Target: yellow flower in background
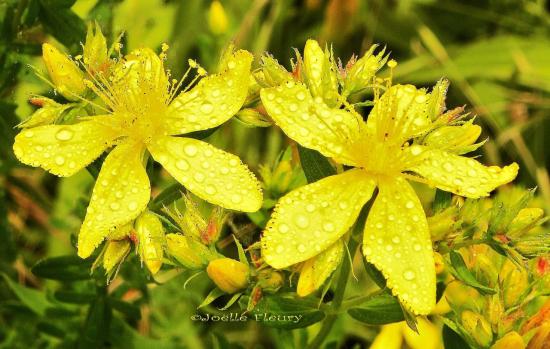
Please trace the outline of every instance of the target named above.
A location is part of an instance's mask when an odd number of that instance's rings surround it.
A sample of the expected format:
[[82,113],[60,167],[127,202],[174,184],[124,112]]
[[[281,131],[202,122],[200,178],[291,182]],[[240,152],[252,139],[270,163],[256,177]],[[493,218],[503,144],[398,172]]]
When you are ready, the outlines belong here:
[[[176,95],[184,79],[171,81],[165,71],[162,59],[164,52],[159,57],[152,50],[145,48],[136,50],[118,61],[109,75],[99,72],[87,75],[83,84],[101,98],[104,107],[91,102],[96,108],[104,111],[103,115],[78,118],[73,124],[40,126],[23,130],[16,137],[13,149],[19,161],[34,167],[41,167],[58,176],[70,176],[89,164],[111,146],[115,146],[107,156],[97,179],[78,240],[78,255],[87,258],[109,234],[135,219],[144,211],[150,198],[150,184],[144,165],[148,151],[174,178],[196,195],[211,203],[230,209],[251,212],[260,209],[262,196],[257,179],[237,157],[196,139],[176,136],[219,126],[238,112],[246,98],[252,57],[249,52],[242,50],[231,52],[224,57],[219,73],[203,78],[193,88],[189,89],[198,77],[180,94]],[[77,67],[64,65],[49,65],[51,77],[65,87],[69,97],[77,98],[82,92],[81,84],[74,79],[81,76],[73,70]],[[45,46],[45,57],[58,57]],[[71,92],[73,84],[77,90]]]
[[[493,189],[514,179],[519,168],[515,163],[504,168],[484,166],[476,160],[460,156],[451,152],[422,144],[420,139],[438,126],[433,121],[433,110],[442,111],[444,92],[428,93],[411,85],[397,85],[389,87],[381,97],[376,96],[374,106],[366,122],[352,107],[342,101],[336,104],[333,69],[326,68],[327,55],[313,42],[309,41],[304,52],[304,72],[311,72],[305,84],[292,78],[279,86],[261,89],[261,100],[272,119],[288,136],[307,148],[314,149],[338,163],[352,168],[342,173],[325,178],[295,190],[280,199],[264,233],[262,241],[263,260],[275,268],[280,269],[315,258],[321,258],[339,245],[342,237],[354,223],[361,209],[371,198],[376,187],[378,191],[364,227],[363,253],[368,261],[376,266],[386,278],[388,286],[406,307],[416,314],[427,314],[434,308],[436,283],[433,252],[425,214],[418,197],[408,180],[419,181],[462,196],[477,198],[488,195]],[[333,107],[326,105],[329,100]]]
[[382,326],[380,333],[375,338],[369,349],[401,349],[404,341],[409,349],[442,349],[443,345],[441,337],[441,329],[424,318],[418,318],[418,334],[409,328],[405,322],[394,323]]

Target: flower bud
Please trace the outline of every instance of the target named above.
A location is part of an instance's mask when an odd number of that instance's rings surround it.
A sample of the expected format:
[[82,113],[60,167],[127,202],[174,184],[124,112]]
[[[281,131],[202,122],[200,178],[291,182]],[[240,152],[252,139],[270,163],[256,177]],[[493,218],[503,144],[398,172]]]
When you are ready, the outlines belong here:
[[277,86],[283,83],[294,79],[292,74],[286,70],[283,66],[279,64],[277,60],[269,55],[267,54],[261,57],[261,69],[260,74],[255,74],[256,80],[264,87],[268,87]]
[[138,251],[141,259],[153,275],[159,271],[162,265],[163,254],[163,250],[165,243],[165,239],[164,230],[161,222],[156,215],[148,211],[147,211],[136,219],[135,225],[138,241]]
[[280,287],[282,287],[284,283],[284,279],[282,273],[279,272],[272,269],[261,270],[258,276],[258,285],[265,291],[270,292],[274,292],[278,291]]
[[430,229],[430,233],[433,241],[440,241],[445,239],[446,237],[451,236],[457,232],[461,224],[458,220],[458,212],[459,210],[457,206],[453,205],[437,213],[433,216],[427,218],[428,224]]
[[492,349],[525,349],[525,343],[522,337],[515,331],[513,331],[508,333],[504,336],[495,342],[491,348]]
[[306,43],[304,50],[303,69],[303,78],[310,92],[313,97],[321,97],[329,107],[333,107],[337,105],[339,96],[338,92],[337,69],[333,59],[332,54],[328,49],[322,50],[317,41],[309,39]]
[[481,146],[484,142],[473,144],[479,137],[481,133],[481,127],[468,122],[459,126],[443,126],[436,129],[425,137],[424,142],[425,145],[431,147],[436,148],[457,154],[464,154],[475,150]]
[[73,61],[50,44],[44,43],[42,47],[43,51],[43,59],[53,83],[59,93],[69,100],[78,100],[78,96],[82,95],[86,90],[86,86],[83,79],[83,74],[82,72]]
[[445,296],[451,306],[455,309],[471,308],[475,308],[479,302],[483,300],[479,293],[474,288],[467,286],[460,282],[457,281],[449,283],[445,291]]
[[183,266],[189,269],[195,270],[205,268],[209,261],[220,257],[219,255],[212,251],[206,246],[190,237],[179,234],[167,234],[166,237],[167,249],[167,253]]
[[461,320],[462,324],[465,329],[472,337],[478,345],[482,347],[486,347],[490,345],[493,339],[493,335],[490,324],[479,314],[467,310],[461,313]]
[[102,33],[99,25],[96,21],[94,25],[89,22],[86,41],[83,47],[83,60],[92,72],[96,72],[105,70],[109,62],[108,57],[107,46],[106,39]]
[[529,283],[528,273],[527,270],[518,268],[513,262],[507,259],[504,263],[499,274],[499,278],[501,286],[500,288],[503,290],[503,299],[505,307],[508,308],[512,307],[520,302],[528,289]]
[[130,251],[131,245],[130,241],[127,239],[122,240],[112,240],[108,241],[103,256],[103,266],[106,272],[106,274],[110,276],[115,271],[115,267],[118,267],[124,260]]
[[300,270],[300,275],[297,286],[297,293],[300,297],[304,297],[319,289],[341,262],[343,258],[344,250],[342,241],[340,239],[328,249],[302,263],[302,266]]
[[248,286],[249,272],[249,267],[244,263],[228,258],[221,258],[210,261],[207,268],[207,273],[211,280],[223,291],[230,294],[234,293],[247,287]]
[[548,349],[550,344],[550,322],[543,322],[537,329],[534,335],[529,342],[526,349]]
[[210,7],[208,11],[208,24],[210,29],[213,34],[218,35],[224,34],[228,28],[228,19],[225,11],[222,4],[217,0],[211,2]]
[[544,216],[544,211],[540,208],[522,208],[518,213],[512,221],[508,227],[508,236],[518,236],[534,227]]
[[382,49],[378,54],[374,55],[374,52],[379,45],[372,45],[368,51],[363,56],[349,67],[347,69],[344,83],[343,96],[347,96],[354,92],[358,91],[365,88],[373,83],[373,78],[378,70],[383,67],[388,59],[388,56],[384,56],[386,49]]
[[239,111],[236,115],[237,119],[247,126],[250,127],[268,127],[272,125],[272,121],[270,120],[268,116],[261,113],[255,109],[251,108],[246,108]]
[[71,107],[71,104],[60,104],[51,99],[44,97],[34,97],[30,99],[31,104],[41,107],[33,113],[30,118],[24,121],[17,126],[21,128],[26,128],[53,124],[56,120],[60,118],[63,112],[67,109]]

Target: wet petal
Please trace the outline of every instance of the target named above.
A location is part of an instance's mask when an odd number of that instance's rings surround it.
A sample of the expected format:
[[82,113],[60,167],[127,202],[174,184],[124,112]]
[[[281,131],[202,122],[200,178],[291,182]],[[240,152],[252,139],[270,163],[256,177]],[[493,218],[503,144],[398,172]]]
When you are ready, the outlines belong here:
[[207,143],[195,139],[171,137],[167,136],[159,139],[153,144],[149,145],[149,149],[155,160],[162,164],[165,169],[178,181],[194,194],[211,203],[230,209],[248,212],[258,211],[262,203],[262,195],[259,182],[238,157],[218,149]]
[[13,146],[14,153],[21,162],[34,167],[41,167],[53,174],[64,177],[72,175],[92,162],[110,145],[117,136],[115,132],[105,125],[108,116],[96,116],[90,121],[86,121],[71,125],[51,125],[35,127],[21,131],[15,138],[15,142]]
[[487,167],[473,159],[457,155],[444,151],[436,149],[432,149],[418,145],[414,145],[407,149],[410,164],[406,169],[416,173],[427,179],[429,184],[446,191],[470,198],[477,198],[486,196],[497,187],[510,182],[516,177],[519,168],[516,163],[503,167],[493,166]]
[[180,94],[170,105],[166,114],[164,125],[167,133],[173,135],[208,129],[218,126],[225,122],[238,112],[242,106],[247,95],[250,76],[250,68],[253,57],[248,51],[240,50],[234,53],[232,58],[228,59],[226,69],[217,74],[203,78],[194,88],[187,92]]
[[391,139],[401,143],[415,136],[428,130],[431,124],[431,119],[428,111],[431,95],[426,93],[425,89],[418,89],[412,85],[394,85],[383,94],[381,98],[377,100],[367,120],[367,128],[371,133],[376,135],[378,139],[382,140]]
[[112,150],[105,160],[95,184],[88,209],[78,237],[78,255],[83,258],[88,257],[106,236],[112,233],[119,227],[133,220],[145,209],[150,197],[150,187],[149,180],[142,162],[143,150],[141,145],[131,142],[125,142]]
[[338,103],[338,82],[336,72],[337,68],[327,48],[324,52],[317,41],[311,39],[306,42],[304,50],[303,75],[310,92],[313,97],[321,97],[328,106],[335,107]]
[[331,109],[318,97],[314,99],[307,88],[303,84],[289,81],[279,87],[265,88],[261,90],[261,98],[264,106],[277,125],[291,138],[307,148],[315,149],[324,155],[344,164],[353,165],[357,164],[351,151],[353,144],[361,139],[361,130],[364,124],[360,116],[341,109]]
[[376,266],[383,274],[394,295],[413,312],[417,314],[428,314],[435,305],[435,290],[436,284],[433,252],[425,214],[416,193],[404,178],[387,179],[382,177],[379,182],[379,192],[371,209],[366,222],[363,244],[363,253],[368,261]]
[[324,251],[304,262],[304,263],[301,269],[297,287],[297,294],[301,297],[305,297],[321,287],[325,281],[333,272],[341,262],[344,255],[344,248],[342,239],[339,239],[338,241]]
[[335,243],[354,223],[362,207],[370,199],[376,183],[362,170],[356,169],[325,178],[295,190],[280,199],[268,223],[262,239],[262,254],[265,261],[274,268],[283,268],[309,259],[325,250]]

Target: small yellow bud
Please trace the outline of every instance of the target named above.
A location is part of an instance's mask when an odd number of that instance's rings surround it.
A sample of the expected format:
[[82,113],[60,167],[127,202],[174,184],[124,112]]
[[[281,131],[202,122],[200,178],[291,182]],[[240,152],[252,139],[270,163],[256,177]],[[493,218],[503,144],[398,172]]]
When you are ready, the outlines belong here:
[[528,270],[518,268],[514,263],[507,259],[506,260],[501,269],[499,276],[501,287],[503,291],[503,298],[505,307],[509,308],[519,303],[527,290],[529,285]]
[[83,73],[69,57],[62,53],[50,44],[45,43],[42,47],[43,51],[43,59],[53,83],[58,92],[66,98],[70,100],[78,100],[78,96],[82,95],[86,91],[86,87],[83,81]]
[[442,273],[445,269],[445,262],[441,254],[437,252],[434,252],[434,257],[436,274],[438,275]]
[[482,131],[480,127],[469,122],[459,126],[443,126],[428,134],[424,140],[424,144],[431,147],[449,151],[450,152],[458,154],[462,154],[473,151],[481,146],[483,142],[475,144],[474,143],[479,137]]
[[224,34],[228,28],[228,19],[225,11],[222,4],[217,0],[211,1],[211,4],[208,13],[208,24],[210,29],[213,34],[218,35]]
[[516,217],[513,220],[508,228],[509,233],[508,234],[512,236],[515,235],[517,236],[520,235],[536,225],[544,216],[544,211],[540,208],[525,208],[520,210]]
[[458,207],[453,205],[437,213],[433,216],[427,218],[428,223],[432,240],[437,241],[444,240],[446,237],[451,236],[457,232],[460,227],[460,223],[458,223]]
[[264,291],[269,292],[276,292],[284,284],[284,280],[283,275],[279,272],[271,269],[267,269],[260,272],[258,276],[258,284]]
[[103,266],[105,270],[107,275],[111,275],[116,267],[123,261],[130,251],[131,245],[130,241],[127,239],[123,240],[112,240],[108,241],[103,256]]
[[277,60],[271,56],[266,54],[261,59],[261,71],[255,74],[256,80],[264,87],[268,87],[277,86],[287,81],[290,81],[294,79],[292,74],[286,70],[283,66],[279,64]]
[[249,268],[246,264],[229,258],[222,258],[213,260],[208,264],[207,273],[211,280],[223,291],[230,294],[234,293],[247,287],[248,286]]
[[517,332],[513,331],[508,333],[493,344],[490,349],[525,349],[525,343],[522,337]]
[[166,234],[167,250],[167,254],[174,258],[180,264],[189,269],[195,270],[204,268],[209,262],[211,260],[219,258],[219,255],[212,251],[206,246],[192,238],[179,234]]
[[163,250],[165,243],[165,239],[164,230],[161,222],[156,215],[148,211],[146,211],[136,219],[135,225],[138,241],[138,251],[141,259],[153,275],[159,271],[162,265],[163,254]]
[[467,310],[461,313],[461,321],[464,328],[481,347],[486,347],[490,345],[493,339],[493,335],[490,324],[479,314]]
[[251,127],[268,127],[272,125],[272,123],[268,116],[263,114],[259,112],[255,109],[249,108],[245,108],[238,112],[236,116],[238,120],[245,124],[246,126]]

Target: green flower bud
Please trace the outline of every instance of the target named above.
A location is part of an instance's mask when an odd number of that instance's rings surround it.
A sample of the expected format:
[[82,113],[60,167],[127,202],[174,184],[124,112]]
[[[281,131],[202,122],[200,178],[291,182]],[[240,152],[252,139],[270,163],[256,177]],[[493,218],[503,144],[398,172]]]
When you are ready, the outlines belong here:
[[488,347],[491,343],[493,339],[493,335],[490,324],[479,314],[467,310],[461,313],[461,322],[467,333],[471,335],[473,339],[479,346],[484,347]]
[[428,223],[431,236],[433,241],[440,241],[450,236],[452,236],[457,232],[461,225],[461,224],[458,220],[458,212],[459,210],[457,206],[453,205],[439,212],[433,216],[427,218]]
[[471,121],[458,126],[443,126],[436,129],[425,137],[424,144],[430,147],[436,148],[457,154],[464,154],[475,150],[485,143],[483,142],[473,144],[479,137],[481,133],[481,127],[477,125],[473,125]]
[[261,271],[258,276],[258,284],[264,291],[269,292],[273,292],[273,293],[278,291],[280,287],[282,287],[284,283],[284,279],[282,273],[279,272],[272,269],[267,269]]
[[101,29],[98,23],[96,22],[93,24],[89,23],[87,32],[86,41],[83,47],[83,61],[89,68],[92,73],[106,70],[109,63],[106,39],[102,33]]
[[236,115],[237,119],[247,126],[250,127],[268,127],[272,125],[271,119],[266,115],[261,113],[255,109],[250,108],[246,108],[239,111]]
[[281,65],[276,61],[278,60],[267,54],[261,57],[261,70],[254,75],[259,84],[264,87],[268,87],[277,86],[287,81],[294,79],[293,75],[289,72]]
[[518,213],[508,227],[508,235],[512,237],[515,236],[520,236],[524,233],[532,228],[539,223],[542,219],[544,215],[544,211],[540,208],[522,208]]
[[339,102],[337,68],[331,52],[327,48],[323,52],[317,41],[309,39],[306,43],[304,50],[303,69],[303,79],[313,97],[320,97],[330,107],[335,107]]
[[138,252],[142,261],[153,275],[159,271],[162,265],[163,253],[165,242],[164,230],[161,222],[156,215],[148,211],[146,211],[136,219],[135,225],[138,241]]
[[522,299],[522,298],[528,290],[529,283],[529,279],[527,270],[517,267],[514,263],[507,259],[504,263],[499,274],[499,278],[501,286],[500,288],[503,290],[503,299],[505,307],[508,308],[518,304]]
[[72,60],[69,59],[68,56],[62,53],[50,44],[44,43],[42,47],[43,51],[43,59],[53,83],[59,93],[69,100],[78,100],[78,96],[81,96],[86,90],[86,86],[83,77],[83,73]]
[[166,234],[167,254],[174,258],[179,263],[185,267],[192,270],[203,269],[210,261],[219,257],[219,255],[212,251],[206,246],[192,238],[179,234]]
[[112,240],[108,241],[103,255],[103,266],[105,270],[110,279],[110,277],[118,266],[122,263],[130,251],[131,247],[131,242],[127,239],[123,240]]
[[495,342],[491,348],[492,349],[525,349],[525,343],[522,337],[517,332],[513,331],[508,333],[504,336]]
[[357,61],[348,63],[348,65],[344,81],[343,96],[347,96],[354,92],[358,91],[365,88],[373,83],[373,78],[378,70],[383,67],[388,59],[388,55],[384,56],[385,52],[385,48],[375,55],[374,52],[379,45],[372,45],[368,51]]
[[44,97],[34,97],[30,99],[31,104],[41,107],[33,113],[29,118],[18,125],[18,127],[22,128],[26,128],[52,124],[58,119],[59,119],[64,111],[72,106],[71,104],[60,104],[51,99]]
[[247,287],[250,273],[249,268],[246,264],[229,258],[222,258],[213,260],[208,264],[207,273],[211,280],[223,291],[230,294],[234,293]]

